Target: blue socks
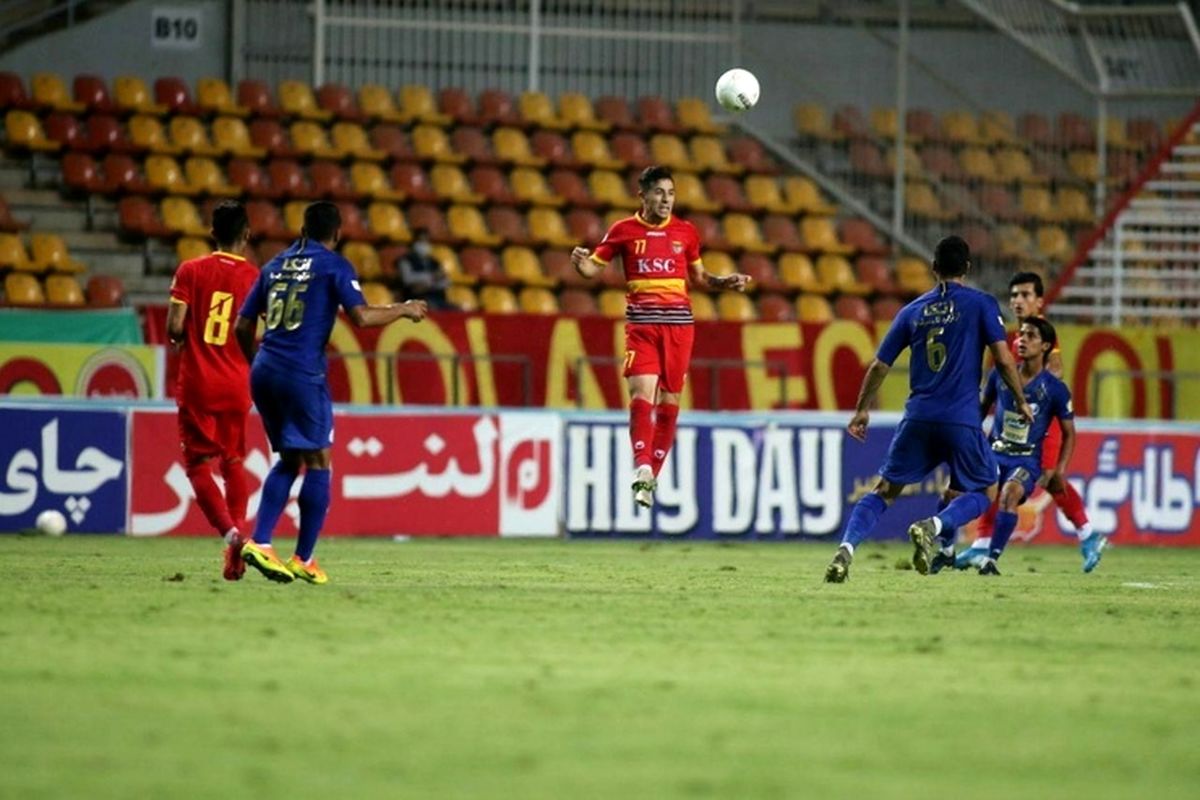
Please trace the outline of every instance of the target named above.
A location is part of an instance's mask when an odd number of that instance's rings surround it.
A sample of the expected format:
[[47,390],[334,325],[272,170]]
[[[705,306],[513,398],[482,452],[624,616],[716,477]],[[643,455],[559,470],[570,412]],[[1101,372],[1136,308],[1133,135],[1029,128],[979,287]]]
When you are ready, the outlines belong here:
[[270,545],[274,529],[288,501],[291,487],[298,473],[288,469],[281,460],[272,467],[263,484],[261,499],[258,511],[253,540],[258,545]]
[[887,504],[881,496],[873,492],[868,492],[855,505],[850,515],[843,533],[842,542],[857,547],[862,541],[866,539],[874,528],[880,515],[887,509]]
[[994,560],[999,558],[1016,527],[1019,516],[1014,512],[1002,511],[997,511],[994,529],[992,534],[989,555]]
[[331,469],[315,469],[309,468],[306,472],[298,498],[300,517],[299,535],[296,547],[296,556],[306,562],[311,559],[316,542],[324,523],[330,502]]
[[979,492],[964,493],[957,497],[942,511],[935,516],[941,521],[942,527],[939,539],[944,535],[949,536],[949,542],[953,542],[953,538],[957,529],[980,516],[986,511],[990,504],[986,494]]

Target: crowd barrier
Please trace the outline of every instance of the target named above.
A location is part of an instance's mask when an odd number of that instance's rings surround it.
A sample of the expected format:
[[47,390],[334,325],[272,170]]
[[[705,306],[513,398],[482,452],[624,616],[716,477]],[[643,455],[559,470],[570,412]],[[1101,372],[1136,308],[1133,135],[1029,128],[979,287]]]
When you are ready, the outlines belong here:
[[[326,525],[328,535],[649,537],[667,539],[774,540],[835,540],[855,500],[868,490],[899,418],[877,413],[865,444],[853,440],[844,432],[845,415],[802,412],[759,414],[684,414],[675,448],[661,475],[654,509],[645,510],[632,503],[630,447],[623,414],[465,409],[450,412],[339,406],[336,412],[333,499]],[[28,530],[41,510],[54,507],[66,514],[72,532],[123,532],[137,536],[211,534],[194,501],[180,456],[173,408],[164,404],[8,400],[0,405],[0,531]],[[1117,543],[1200,546],[1200,424],[1079,422],[1080,441],[1068,474],[1083,496],[1095,528]],[[905,493],[881,520],[879,536],[901,537],[909,520],[930,514],[945,476],[937,472]],[[1071,528],[1041,493],[1022,508],[1016,539],[1040,542],[1072,542]],[[246,464],[252,486],[249,514],[253,518],[271,457],[258,419],[251,415]],[[292,501],[280,522],[282,534],[294,534],[299,511]]]

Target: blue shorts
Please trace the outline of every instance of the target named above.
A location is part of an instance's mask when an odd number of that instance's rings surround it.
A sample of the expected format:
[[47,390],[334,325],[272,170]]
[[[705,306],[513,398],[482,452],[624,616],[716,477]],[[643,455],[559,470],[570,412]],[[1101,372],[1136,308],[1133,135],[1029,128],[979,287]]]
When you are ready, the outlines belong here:
[[948,464],[950,475],[950,488],[959,491],[981,491],[997,481],[997,462],[981,428],[959,425],[906,419],[901,421],[891,443],[880,475],[891,483],[901,485],[917,483],[942,463]]
[[260,365],[256,362],[251,371],[251,394],[273,451],[298,450],[314,451],[331,447],[333,434],[333,421],[332,404],[327,382],[315,383]]
[[1028,499],[1033,492],[1041,473],[1041,465],[1040,458],[1036,456],[1016,456],[997,453],[996,459],[1000,469],[1001,485],[1010,481],[1020,483],[1024,490],[1024,499]]

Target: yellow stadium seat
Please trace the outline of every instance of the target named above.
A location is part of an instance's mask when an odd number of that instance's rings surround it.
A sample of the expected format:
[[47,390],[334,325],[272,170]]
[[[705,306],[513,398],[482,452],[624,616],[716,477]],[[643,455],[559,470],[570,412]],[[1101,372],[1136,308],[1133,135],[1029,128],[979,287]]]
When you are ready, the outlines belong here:
[[800,322],[820,324],[832,322],[834,318],[832,307],[827,299],[821,295],[809,294],[801,294],[796,301],[797,318]]
[[394,242],[408,242],[413,239],[404,216],[399,207],[391,203],[381,202],[372,202],[367,208],[368,226],[373,233]]
[[690,154],[680,138],[672,134],[659,133],[651,137],[649,144],[652,157],[655,163],[666,166],[676,171],[695,171],[698,165],[693,162]]
[[161,122],[155,117],[143,115],[136,115],[129,120],[128,127],[130,138],[133,144],[157,154],[178,155],[183,151],[169,142]]
[[744,187],[747,200],[756,207],[772,213],[793,214],[799,210],[785,200],[780,190],[777,180],[773,176],[759,175],[750,175],[745,179]]
[[615,208],[632,211],[641,207],[641,202],[630,194],[625,182],[615,173],[604,170],[595,170],[589,177],[588,181],[590,191],[594,199],[601,203],[607,204]]
[[212,252],[212,248],[208,241],[195,237],[185,236],[178,239],[175,247],[176,257],[177,261],[182,262],[206,256]]
[[479,281],[476,276],[465,273],[461,265],[456,251],[446,245],[434,244],[432,250],[432,255],[442,266],[452,283],[470,286],[474,285]]
[[5,294],[5,301],[10,304],[19,305],[40,305],[45,303],[45,299],[41,285],[35,277],[29,274],[13,272],[7,275],[4,282]]
[[47,276],[45,283],[45,292],[47,303],[65,306],[84,306],[86,302],[82,288],[73,276],[58,274]]
[[603,224],[605,228],[609,228],[618,221],[631,218],[632,214],[628,210],[616,208],[614,208],[605,213]]
[[565,248],[573,247],[579,243],[577,239],[569,233],[562,216],[556,209],[543,207],[530,209],[528,216],[528,227],[531,236],[535,241],[552,247]]
[[7,113],[5,120],[5,128],[8,146],[35,152],[58,152],[61,148],[61,144],[47,138],[40,122],[36,116],[30,112],[19,110],[12,110]]
[[895,108],[875,107],[870,114],[870,126],[872,131],[876,136],[889,141],[895,140],[898,130],[898,114]]
[[839,255],[827,253],[820,256],[817,261],[816,268],[818,279],[824,284],[832,288],[834,292],[862,296],[870,294],[872,290],[870,286],[857,280],[847,259]]
[[482,195],[474,192],[465,176],[459,167],[447,164],[438,164],[431,169],[430,176],[432,188],[441,200],[446,202],[463,203],[474,205],[484,204],[486,198]]
[[996,166],[991,156],[986,149],[979,147],[966,147],[959,152],[959,163],[967,177],[978,180],[991,181],[997,180]]
[[1061,187],[1056,190],[1054,204],[1063,220],[1071,222],[1091,223],[1094,219],[1091,202],[1081,189],[1070,187]]
[[361,111],[369,118],[391,123],[400,123],[406,121],[405,115],[400,112],[390,91],[385,87],[375,84],[365,84],[359,88],[358,101]]
[[212,133],[216,148],[223,152],[235,156],[257,160],[266,157],[266,150],[253,144],[246,126],[243,120],[233,117],[220,117],[212,122]]
[[1019,197],[1019,205],[1023,214],[1040,222],[1057,221],[1060,217],[1052,199],[1049,190],[1041,186],[1026,185],[1022,187]]
[[82,103],[74,101],[70,92],[60,76],[53,73],[41,72],[33,75],[31,82],[32,96],[34,101],[40,106],[49,106],[55,110],[73,114],[80,114],[86,110],[86,106]]
[[942,131],[950,142],[960,145],[977,145],[984,144],[985,140],[981,135],[979,122],[973,113],[963,110],[959,110],[946,113],[941,120]]
[[424,160],[433,160],[444,163],[461,164],[466,162],[467,158],[464,154],[455,152],[444,130],[433,125],[427,124],[420,124],[412,131],[412,142],[414,151],[418,157]]
[[290,201],[284,207],[284,223],[291,236],[298,237],[303,226],[304,211],[307,205],[305,201]]
[[359,278],[365,281],[379,280],[383,274],[378,251],[370,243],[360,242],[347,242],[342,249],[342,254],[354,267]]
[[543,167],[546,163],[544,159],[533,154],[527,137],[523,132],[514,128],[502,127],[493,132],[492,137],[493,148],[497,157],[506,162],[521,166],[538,167]]
[[753,321],[757,319],[757,312],[751,299],[741,292],[722,292],[718,297],[716,302],[719,318],[728,321]]
[[798,253],[784,253],[778,261],[778,267],[780,278],[789,289],[793,289],[808,293],[828,294],[832,290],[817,280],[815,270],[809,256]]
[[[905,147],[905,153],[904,174],[909,178],[919,178],[923,172],[922,164],[914,146],[908,143]],[[896,148],[893,146],[888,148],[885,162],[894,175],[897,157]]]
[[1016,127],[1011,116],[1006,112],[995,110],[988,110],[981,114],[979,126],[980,136],[985,143],[990,145],[1005,144],[1018,144],[1019,140],[1016,134]]
[[164,224],[172,230],[184,235],[206,237],[209,233],[209,227],[205,225],[192,201],[185,197],[173,196],[162,199],[160,207],[160,213]]
[[363,162],[355,162],[352,166],[350,172],[351,183],[355,190],[367,195],[376,200],[395,202],[402,202],[405,198],[405,193],[395,189],[381,167],[377,163]]
[[388,305],[395,302],[395,297],[389,288],[382,283],[375,281],[366,281],[361,284],[362,292],[365,300],[368,305]]
[[479,303],[478,298],[474,290],[468,286],[464,285],[452,285],[446,291],[447,300],[460,310],[466,312],[474,312],[479,310]]
[[717,276],[724,276],[733,274],[737,272],[736,264],[728,254],[718,251],[711,251],[704,254],[702,260],[706,271]]
[[211,143],[206,127],[197,118],[184,116],[175,116],[170,121],[168,128],[171,143],[180,150],[200,156],[211,157],[220,155],[222,150]]
[[502,243],[502,238],[493,234],[488,231],[483,217],[477,208],[464,205],[455,205],[450,207],[447,216],[449,230],[454,236],[479,246],[495,248]]
[[9,233],[0,233],[0,269],[11,269],[24,272],[43,272],[47,265],[37,263],[30,258],[19,236]]
[[737,213],[730,213],[725,215],[722,221],[722,228],[726,238],[733,246],[750,252],[772,254],[778,250],[777,246],[764,242],[758,225],[749,215]]
[[1006,225],[1000,229],[997,235],[997,243],[1001,258],[1012,258],[1019,259],[1031,257],[1033,253],[1033,241],[1031,236],[1025,228],[1014,225]]
[[565,205],[566,199],[553,193],[541,172],[527,167],[518,167],[511,172],[510,179],[513,191],[519,200],[537,205],[559,207]]
[[612,319],[624,318],[625,314],[626,301],[625,292],[618,289],[606,289],[601,292],[598,299],[598,305],[601,315]]
[[1020,181],[1026,183],[1043,184],[1048,181],[1046,176],[1035,173],[1030,158],[1023,150],[1015,148],[1006,148],[997,152],[994,157],[998,179],[1008,182]]
[[905,212],[911,215],[928,219],[948,220],[954,217],[954,213],[944,209],[940,201],[930,185],[922,181],[911,181],[906,184],[905,193]]
[[707,294],[699,292],[693,292],[690,297],[694,320],[705,321],[716,320],[718,317],[716,306],[711,296]]
[[831,219],[827,217],[807,216],[801,221],[799,227],[801,238],[809,250],[844,255],[852,253],[854,248],[841,242]]
[[741,164],[729,161],[726,155],[724,147],[720,140],[710,136],[694,136],[690,143],[691,161],[702,170],[733,175],[740,175],[746,170]]
[[80,274],[86,271],[86,266],[72,258],[65,243],[59,235],[45,233],[33,233],[30,238],[30,249],[32,260],[38,268],[60,273]]
[[333,116],[332,112],[322,109],[318,105],[311,87],[305,83],[293,80],[285,80],[280,83],[278,90],[278,95],[280,106],[287,115],[320,122],[328,122]]
[[720,135],[724,133],[726,128],[712,120],[708,104],[704,101],[697,98],[680,98],[675,105],[676,115],[680,123],[686,130],[708,135]]
[[1062,228],[1056,225],[1046,225],[1038,228],[1036,234],[1036,244],[1039,255],[1052,261],[1065,262],[1072,257],[1074,249],[1070,237]]
[[785,199],[793,213],[802,211],[809,214],[832,214],[836,212],[836,207],[825,201],[815,183],[803,176],[788,176],[784,182]]
[[579,161],[587,165],[600,169],[621,171],[625,169],[625,162],[613,156],[607,140],[595,131],[584,130],[576,132],[571,139],[572,152]]
[[553,287],[557,282],[544,274],[537,256],[529,248],[518,246],[505,247],[501,255],[501,263],[505,275],[516,283],[537,287]]
[[199,194],[197,189],[188,184],[181,168],[173,157],[165,155],[151,155],[145,160],[144,167],[147,180],[151,187],[162,192],[192,196]]
[[558,116],[550,99],[545,93],[533,91],[526,91],[521,94],[518,102],[519,112],[524,121],[538,127],[554,130],[566,130],[572,127],[570,123]]
[[250,116],[250,110],[239,105],[235,101],[229,86],[224,80],[210,77],[198,79],[197,86],[197,103],[201,109],[210,114],[218,114],[244,118]]
[[305,155],[318,158],[337,159],[341,158],[344,154],[333,147],[324,128],[318,123],[308,120],[293,122],[288,130],[292,143],[296,150]]
[[1069,169],[1074,176],[1090,183],[1096,183],[1099,179],[1099,161],[1096,152],[1079,150],[1070,152],[1067,159]]
[[1107,116],[1105,126],[1106,146],[1124,150],[1136,150],[1140,147],[1128,139],[1125,120],[1118,117]]
[[350,122],[337,122],[331,130],[331,143],[334,150],[353,157],[358,160],[381,162],[387,159],[387,153],[371,146],[368,136],[360,124]]
[[519,307],[522,312],[536,314],[554,315],[559,313],[558,302],[554,294],[545,288],[529,287],[520,290],[519,301]]
[[517,301],[511,290],[502,286],[489,285],[480,289],[479,296],[481,308],[484,313],[499,314],[509,314],[519,311]]
[[810,104],[798,104],[793,110],[793,119],[797,132],[803,137],[820,139],[830,141],[838,141],[844,139],[844,135],[833,129],[827,111],[822,105]]
[[153,101],[152,95],[146,85],[141,78],[133,76],[119,76],[113,81],[115,103],[121,109],[143,115],[162,116],[168,112],[168,108]]
[[610,124],[597,118],[592,104],[589,98],[585,95],[577,93],[565,93],[560,96],[559,101],[560,116],[569,123],[571,127],[588,131],[597,131],[606,132],[612,128]]
[[453,121],[451,117],[438,112],[434,97],[427,86],[410,84],[403,87],[400,92],[400,109],[402,116],[406,119],[434,125],[443,126],[449,125]]
[[681,210],[686,210],[710,213],[721,210],[722,206],[709,198],[703,185],[695,174],[682,172],[674,174],[677,207]]
[[904,256],[899,259],[896,266],[896,283],[902,293],[914,295],[919,295],[933,288],[935,281],[928,265],[920,259],[909,256]]

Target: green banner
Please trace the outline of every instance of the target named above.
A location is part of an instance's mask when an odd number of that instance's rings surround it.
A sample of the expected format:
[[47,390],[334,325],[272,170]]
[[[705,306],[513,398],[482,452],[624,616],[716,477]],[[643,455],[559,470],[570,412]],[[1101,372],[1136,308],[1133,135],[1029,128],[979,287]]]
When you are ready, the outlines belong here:
[[52,310],[0,309],[0,342],[72,343],[77,344],[143,344],[144,340],[138,316],[133,308],[73,311]]

